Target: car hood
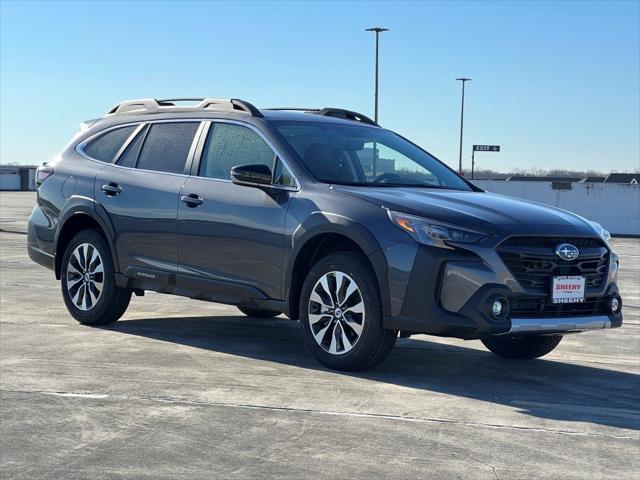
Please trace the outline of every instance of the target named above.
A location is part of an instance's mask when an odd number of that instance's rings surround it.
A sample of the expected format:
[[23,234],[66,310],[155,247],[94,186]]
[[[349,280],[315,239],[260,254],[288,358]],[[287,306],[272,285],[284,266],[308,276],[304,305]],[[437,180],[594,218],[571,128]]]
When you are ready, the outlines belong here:
[[[537,203],[506,196],[484,192],[394,187],[365,187],[334,185],[334,190],[378,204],[383,207],[401,212],[413,214],[461,226],[481,228],[489,232],[515,233],[519,232],[550,233],[566,235],[595,235],[595,230],[585,219],[564,210]],[[545,230],[539,230],[544,226]]]

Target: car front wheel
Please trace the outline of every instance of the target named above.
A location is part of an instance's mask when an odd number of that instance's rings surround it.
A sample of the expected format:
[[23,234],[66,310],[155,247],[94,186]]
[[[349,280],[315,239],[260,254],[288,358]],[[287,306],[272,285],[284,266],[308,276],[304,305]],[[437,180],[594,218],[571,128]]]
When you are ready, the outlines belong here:
[[319,362],[332,369],[348,371],[355,371],[370,368],[382,362],[394,346],[397,336],[397,331],[384,329],[382,322],[382,306],[376,278],[367,260],[363,255],[351,253],[336,253],[322,259],[312,267],[303,285],[300,304],[300,320],[302,331],[307,347]]
[[61,285],[64,301],[69,312],[78,322],[89,325],[102,325],[114,322],[122,316],[128,306],[131,296],[131,290],[118,287],[115,283],[113,261],[109,247],[103,236],[97,230],[84,230],[75,235],[66,248],[62,262]]

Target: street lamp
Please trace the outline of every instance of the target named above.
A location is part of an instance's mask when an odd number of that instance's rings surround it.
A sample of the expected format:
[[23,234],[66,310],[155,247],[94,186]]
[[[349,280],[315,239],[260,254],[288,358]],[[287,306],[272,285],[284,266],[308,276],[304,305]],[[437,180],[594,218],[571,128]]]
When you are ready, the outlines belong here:
[[379,53],[379,34],[382,32],[388,31],[389,29],[381,27],[373,27],[366,29],[366,31],[375,32],[376,37],[375,60],[375,99],[374,116],[374,120],[377,124],[378,120],[378,82],[379,84],[378,75]]
[[455,79],[462,82],[462,95],[461,108],[460,127],[459,150],[459,168],[458,172],[462,175],[462,161],[463,139],[463,133],[464,111],[465,85],[466,81],[471,81],[471,79],[463,77]]

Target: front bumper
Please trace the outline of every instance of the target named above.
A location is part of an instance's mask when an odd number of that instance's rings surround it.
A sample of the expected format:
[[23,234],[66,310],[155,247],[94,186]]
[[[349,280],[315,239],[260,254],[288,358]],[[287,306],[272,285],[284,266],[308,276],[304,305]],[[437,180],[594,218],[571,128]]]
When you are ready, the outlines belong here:
[[506,333],[513,334],[552,333],[562,332],[566,333],[571,332],[580,332],[590,330],[606,329],[612,327],[611,319],[605,315],[597,316],[575,317],[555,318],[511,318],[511,329]]
[[[515,335],[528,335],[579,332],[590,330],[620,327],[622,323],[621,311],[613,315],[606,307],[613,296],[619,296],[616,280],[617,274],[617,258],[612,252],[611,261],[606,281],[600,289],[588,291],[584,303],[563,307],[552,306],[540,294],[534,295],[522,288],[492,248],[479,247],[473,251],[449,250],[405,244],[400,244],[389,248],[385,253],[388,264],[390,307],[384,318],[384,327],[411,333],[419,333],[467,339],[475,339],[504,334]],[[536,301],[543,303],[539,314],[518,315],[518,308],[501,319],[494,318],[491,313],[490,305],[496,297],[506,298],[513,305]]]

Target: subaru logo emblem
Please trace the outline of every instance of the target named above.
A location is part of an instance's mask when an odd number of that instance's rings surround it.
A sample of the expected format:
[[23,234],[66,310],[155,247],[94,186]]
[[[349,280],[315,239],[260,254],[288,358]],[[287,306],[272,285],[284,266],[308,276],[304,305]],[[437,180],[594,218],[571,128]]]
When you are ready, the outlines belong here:
[[562,259],[562,260],[569,261],[575,260],[579,255],[579,251],[577,247],[573,245],[566,243],[562,243],[557,246],[555,250],[556,255]]

